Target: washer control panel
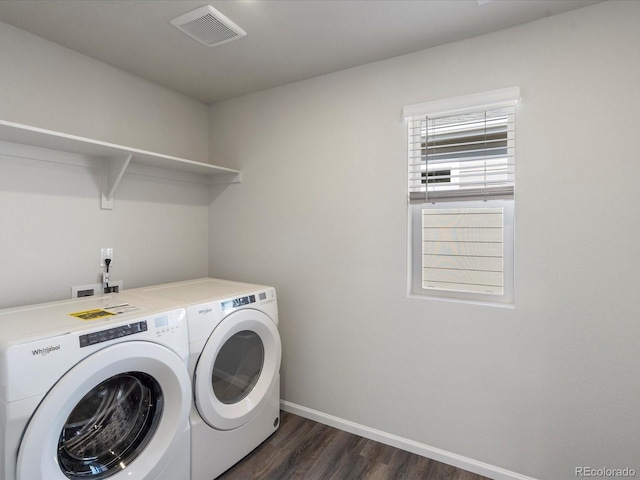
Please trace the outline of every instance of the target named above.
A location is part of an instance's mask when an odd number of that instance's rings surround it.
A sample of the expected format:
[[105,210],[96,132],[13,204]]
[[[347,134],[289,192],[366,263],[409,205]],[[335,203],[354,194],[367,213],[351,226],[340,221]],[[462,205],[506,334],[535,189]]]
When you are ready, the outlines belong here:
[[152,336],[157,338],[178,333],[181,329],[186,331],[186,322],[183,321],[185,314],[179,311],[177,316],[174,312],[170,313],[144,319],[135,322],[123,324],[101,330],[98,330],[83,334],[78,337],[80,348],[83,348],[133,335],[143,334],[147,340]]
[[122,325],[115,327],[78,336],[79,338],[80,348],[86,347],[131,335],[132,335],[147,331],[147,320],[124,325]]

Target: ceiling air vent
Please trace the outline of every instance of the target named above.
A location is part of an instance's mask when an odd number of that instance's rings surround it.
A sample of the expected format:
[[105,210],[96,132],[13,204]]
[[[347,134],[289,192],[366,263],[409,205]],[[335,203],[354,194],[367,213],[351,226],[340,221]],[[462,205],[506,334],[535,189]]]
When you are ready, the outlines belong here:
[[210,5],[207,5],[202,7],[171,20],[170,23],[194,39],[210,47],[229,42],[247,35],[246,32],[239,27],[225,16]]

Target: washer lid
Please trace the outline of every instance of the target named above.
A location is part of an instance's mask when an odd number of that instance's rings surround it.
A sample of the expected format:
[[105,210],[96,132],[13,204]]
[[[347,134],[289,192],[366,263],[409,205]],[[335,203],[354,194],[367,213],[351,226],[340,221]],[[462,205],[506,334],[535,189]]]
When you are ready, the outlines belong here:
[[196,407],[203,420],[212,427],[219,430],[231,430],[244,425],[258,413],[269,396],[279,371],[281,358],[281,343],[278,331],[273,321],[265,313],[252,309],[243,309],[234,312],[224,319],[214,330],[207,341],[196,366],[194,381],[194,392]]
[[[66,373],[45,396],[36,410],[28,425],[19,448],[16,472],[19,479],[45,478],[49,480],[87,479],[136,480],[155,478],[173,459],[173,454],[184,439],[191,404],[189,375],[183,362],[175,353],[155,343],[139,341],[130,341],[109,346],[89,356]],[[89,469],[82,470],[82,462],[90,462]],[[82,434],[73,438],[72,429]],[[102,409],[97,403],[103,400],[105,404]],[[109,454],[117,456],[109,460]]]

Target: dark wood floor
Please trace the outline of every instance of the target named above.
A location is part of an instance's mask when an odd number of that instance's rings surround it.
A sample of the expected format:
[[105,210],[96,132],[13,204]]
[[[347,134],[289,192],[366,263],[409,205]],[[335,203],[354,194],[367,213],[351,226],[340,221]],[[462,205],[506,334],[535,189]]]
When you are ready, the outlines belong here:
[[484,477],[364,438],[282,411],[280,428],[271,437],[238,464],[220,476],[217,480],[251,480],[255,479],[274,480],[393,480],[489,480]]

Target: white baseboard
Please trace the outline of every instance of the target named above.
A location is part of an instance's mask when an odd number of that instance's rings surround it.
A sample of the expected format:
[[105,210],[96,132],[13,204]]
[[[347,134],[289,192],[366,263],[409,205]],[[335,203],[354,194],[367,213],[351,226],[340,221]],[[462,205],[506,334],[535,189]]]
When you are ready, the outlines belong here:
[[298,415],[344,431],[422,456],[466,470],[496,480],[536,480],[531,477],[526,476],[459,455],[391,434],[349,421],[286,401],[281,400],[281,407],[284,411]]

